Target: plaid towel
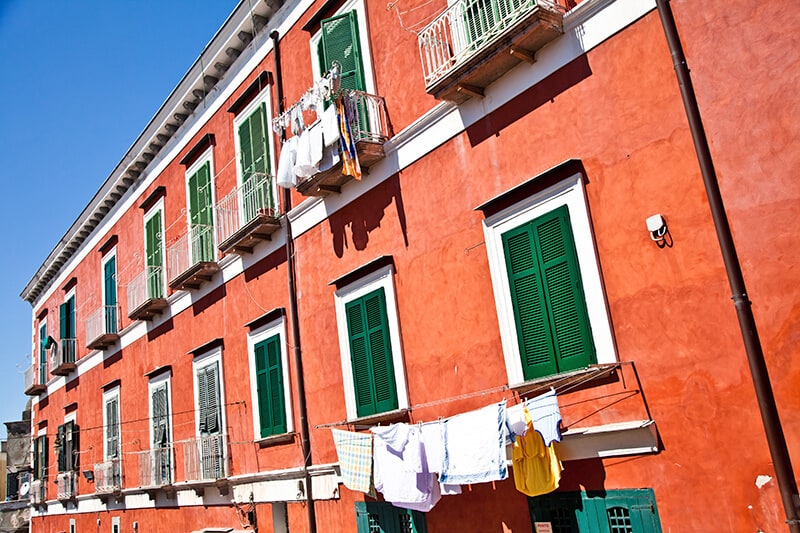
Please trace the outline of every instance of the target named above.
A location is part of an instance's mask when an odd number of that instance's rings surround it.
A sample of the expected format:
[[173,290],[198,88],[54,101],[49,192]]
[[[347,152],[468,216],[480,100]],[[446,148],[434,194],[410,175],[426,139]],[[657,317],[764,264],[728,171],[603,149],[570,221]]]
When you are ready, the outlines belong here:
[[345,486],[352,490],[360,491],[369,494],[375,494],[372,475],[372,462],[373,458],[372,443],[373,434],[369,433],[359,433],[340,430],[332,428],[332,433],[339,461],[342,479]]

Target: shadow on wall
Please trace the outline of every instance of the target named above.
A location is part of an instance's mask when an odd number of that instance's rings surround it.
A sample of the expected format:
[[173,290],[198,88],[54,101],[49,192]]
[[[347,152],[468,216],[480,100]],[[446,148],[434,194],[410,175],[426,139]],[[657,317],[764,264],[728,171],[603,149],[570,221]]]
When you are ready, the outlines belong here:
[[[360,251],[365,250],[369,241],[369,233],[379,227],[384,216],[386,208],[394,201],[399,224],[403,236],[405,247],[408,247],[407,225],[398,173],[394,175],[364,195],[358,198],[346,207],[331,215],[328,219],[330,230],[333,236],[333,246],[337,257],[342,258],[344,251],[351,244],[355,249]],[[350,229],[350,241],[348,242],[347,231],[348,225]]]
[[492,136],[499,135],[500,131],[548,102],[553,102],[555,97],[589,77],[592,73],[585,53],[523,92],[467,128],[467,134],[473,147],[479,144]]

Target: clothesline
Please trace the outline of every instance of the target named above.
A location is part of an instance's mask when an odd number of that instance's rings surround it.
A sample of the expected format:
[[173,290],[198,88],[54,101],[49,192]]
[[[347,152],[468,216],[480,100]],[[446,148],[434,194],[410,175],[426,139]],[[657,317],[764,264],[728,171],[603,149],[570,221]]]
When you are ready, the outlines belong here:
[[299,100],[282,113],[272,119],[273,130],[277,135],[291,127],[294,135],[299,134],[305,127],[302,115],[303,110],[320,108],[324,100],[330,99],[338,93],[340,84],[339,66],[335,61],[330,70],[318,80],[301,96]]

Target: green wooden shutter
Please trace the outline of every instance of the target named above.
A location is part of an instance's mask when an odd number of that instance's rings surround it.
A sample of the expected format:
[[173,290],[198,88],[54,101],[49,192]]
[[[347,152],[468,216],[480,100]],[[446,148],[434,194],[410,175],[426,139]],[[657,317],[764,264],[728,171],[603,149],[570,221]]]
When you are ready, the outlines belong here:
[[59,335],[60,339],[64,339],[69,338],[68,334],[69,330],[68,307],[66,302],[59,305]]
[[[191,244],[192,253],[191,257],[193,262],[208,261],[213,261],[213,232],[209,229],[213,224],[213,216],[210,171],[210,162],[207,161],[188,179],[190,222],[194,237]],[[207,226],[207,229],[195,226]]]
[[66,303],[67,309],[67,330],[68,338],[76,338],[75,310],[75,297],[73,296],[68,299]]
[[145,246],[146,264],[148,268],[147,278],[148,294],[148,298],[163,298],[163,292],[162,274],[163,260],[163,251],[161,229],[161,211],[159,210],[148,219],[145,224]]
[[470,43],[480,42],[488,33],[495,24],[500,14],[498,10],[497,0],[467,0],[465,4],[464,13],[467,36],[467,42]]
[[117,319],[116,314],[117,294],[116,271],[116,256],[112,256],[109,260],[104,263],[104,290],[105,320],[105,333],[116,333],[117,329]]
[[57,450],[57,467],[59,473],[67,471],[67,462],[66,458],[67,448],[65,432],[65,425],[60,425],[57,429],[57,441],[58,445]]
[[350,11],[321,21],[322,60],[321,71],[327,72],[335,60],[340,65],[341,89],[365,90],[363,61],[359,38],[357,16],[355,11]]
[[427,527],[424,513],[395,507],[387,502],[355,502],[357,529],[358,533],[427,533]]
[[255,345],[254,351],[256,363],[257,389],[261,438],[286,432],[286,423],[284,393],[280,338],[278,334]]
[[153,388],[151,397],[152,405],[153,444],[154,448],[162,447],[167,445],[169,440],[168,431],[167,389],[166,383]]
[[348,325],[348,332],[353,370],[355,392],[358,417],[392,410],[398,408],[398,403],[384,289],[378,289],[346,304],[345,309]]
[[47,332],[46,323],[41,325],[39,332],[39,384],[45,384],[47,381],[47,350],[45,346],[48,337]]
[[35,479],[44,479],[46,476],[48,464],[48,440],[46,435],[43,435],[36,438],[34,442],[34,475]]
[[106,403],[106,460],[114,459],[119,457],[119,438],[120,434],[119,421],[119,402],[118,397],[112,397]]
[[567,207],[563,206],[528,223],[507,232],[502,236],[515,318],[515,322],[525,380],[580,368],[596,361],[595,353]]
[[269,168],[269,156],[267,148],[267,134],[266,104],[261,103],[250,116],[239,125],[240,162],[242,173],[242,183],[246,182],[254,172],[267,173]]

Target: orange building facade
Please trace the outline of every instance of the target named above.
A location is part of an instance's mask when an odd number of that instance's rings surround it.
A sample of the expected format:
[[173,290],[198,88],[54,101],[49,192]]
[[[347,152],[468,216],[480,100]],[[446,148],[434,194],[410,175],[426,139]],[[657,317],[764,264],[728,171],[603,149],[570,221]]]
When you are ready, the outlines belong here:
[[[361,0],[241,2],[21,293],[32,306],[32,366],[26,374],[26,391],[33,399],[32,531],[351,531],[356,532],[783,531],[785,518],[721,256],[673,66],[655,3],[648,0],[586,0],[559,5],[540,1],[485,0],[372,2]],[[797,94],[799,14],[792,4],[712,0],[701,5],[672,1],[751,300],[791,458],[800,462],[800,299],[791,288],[797,278],[800,186],[789,171],[800,166]],[[560,405],[562,477],[557,491],[531,498],[516,489],[510,453],[508,479],[464,485],[425,513],[408,511],[344,486],[331,428],[366,434],[374,426],[442,421],[502,401],[510,407],[552,390]],[[328,126],[329,109],[340,110],[336,142],[308,140]]]

